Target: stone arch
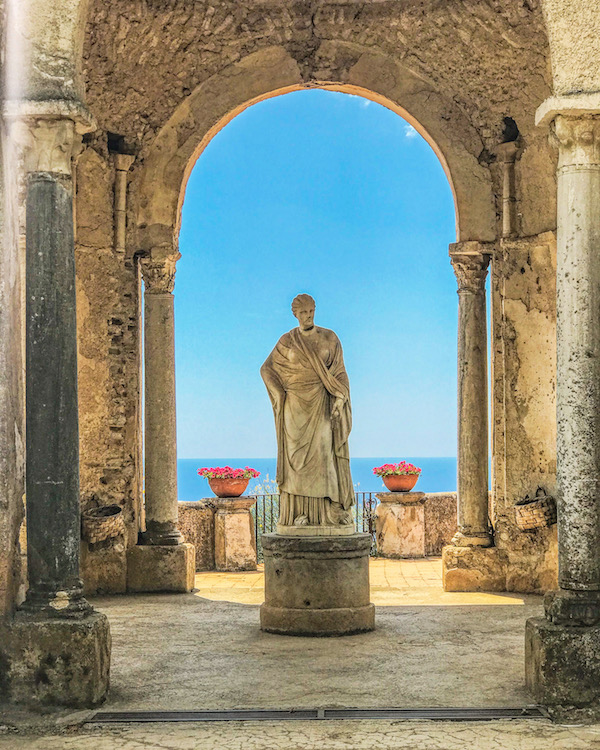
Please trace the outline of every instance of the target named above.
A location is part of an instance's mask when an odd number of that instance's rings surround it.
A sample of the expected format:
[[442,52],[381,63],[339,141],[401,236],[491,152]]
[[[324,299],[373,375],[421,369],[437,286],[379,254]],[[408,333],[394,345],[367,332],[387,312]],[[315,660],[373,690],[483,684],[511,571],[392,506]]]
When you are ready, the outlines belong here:
[[475,128],[456,104],[438,92],[427,82],[397,61],[381,53],[360,50],[354,45],[327,41],[319,51],[324,58],[343,60],[320,79],[305,83],[298,64],[283,47],[269,47],[246,57],[203,82],[180,104],[142,157],[143,163],[137,177],[137,247],[146,253],[153,248],[176,248],[185,186],[195,162],[214,135],[244,109],[264,99],[302,89],[315,87],[364,96],[400,114],[427,140],[437,155],[446,173],[455,198],[457,240],[493,241],[496,235],[496,217],[491,174],[481,157],[485,147]]

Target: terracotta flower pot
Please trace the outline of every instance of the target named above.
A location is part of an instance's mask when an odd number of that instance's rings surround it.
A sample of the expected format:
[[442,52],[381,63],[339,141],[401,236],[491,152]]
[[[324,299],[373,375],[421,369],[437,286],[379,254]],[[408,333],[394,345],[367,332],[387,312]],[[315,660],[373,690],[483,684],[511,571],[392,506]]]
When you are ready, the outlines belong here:
[[401,475],[396,474],[392,474],[381,477],[385,485],[390,492],[404,492],[412,490],[419,478],[420,474],[407,474]]
[[209,478],[208,482],[211,489],[216,496],[221,498],[238,497],[243,494],[247,487],[249,482],[249,478]]

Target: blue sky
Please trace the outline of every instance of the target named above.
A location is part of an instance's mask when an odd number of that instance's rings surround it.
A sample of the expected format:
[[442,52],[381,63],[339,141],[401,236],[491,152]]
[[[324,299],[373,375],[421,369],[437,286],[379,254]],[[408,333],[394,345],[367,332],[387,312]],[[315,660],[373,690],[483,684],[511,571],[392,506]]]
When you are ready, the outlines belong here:
[[453,197],[440,163],[428,144],[399,115],[361,97],[312,89],[273,98],[246,109],[214,137],[196,163],[189,180],[184,203],[175,294],[178,457],[273,457],[276,453],[272,411],[258,370],[280,336],[297,324],[290,311],[291,299],[300,292],[310,293],[316,300],[315,324],[333,329],[341,339],[350,380],[354,425],[349,446],[354,456],[452,456],[456,454],[456,283],[448,258],[448,243],[456,241]]

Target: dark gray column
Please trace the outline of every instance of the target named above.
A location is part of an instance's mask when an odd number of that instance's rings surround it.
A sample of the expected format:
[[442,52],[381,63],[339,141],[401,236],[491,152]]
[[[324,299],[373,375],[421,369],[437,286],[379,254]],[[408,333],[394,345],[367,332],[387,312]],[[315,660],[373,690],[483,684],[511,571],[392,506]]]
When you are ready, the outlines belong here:
[[557,279],[557,479],[559,566],[559,591],[546,596],[546,614],[552,622],[569,625],[590,625],[600,622],[600,116],[572,117],[559,115],[555,121],[555,133],[559,147],[558,186]]
[[492,542],[488,517],[488,429],[486,304],[485,283],[490,256],[482,251],[481,242],[464,242],[451,245],[450,257],[458,282],[459,310],[458,319],[458,475],[458,532],[450,543],[455,546],[490,546]]
[[34,172],[28,175],[26,213],[26,478],[27,544],[29,587],[24,608],[56,615],[70,616],[87,612],[91,609],[82,595],[82,583],[79,577],[79,549],[80,537],[76,306],[71,181],[68,175],[49,172]]
[[174,287],[176,255],[158,259],[151,256],[140,259],[145,288],[144,295],[144,354],[145,376],[145,494],[146,530],[142,536],[143,543],[154,545],[177,545],[183,541],[177,527],[178,513],[175,378],[174,321],[174,300],[172,292]]

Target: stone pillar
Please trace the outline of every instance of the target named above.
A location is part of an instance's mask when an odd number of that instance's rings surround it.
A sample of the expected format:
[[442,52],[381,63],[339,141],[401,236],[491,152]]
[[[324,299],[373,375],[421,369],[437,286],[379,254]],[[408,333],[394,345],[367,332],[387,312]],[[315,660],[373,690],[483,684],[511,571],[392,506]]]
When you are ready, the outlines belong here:
[[489,522],[488,462],[487,331],[485,280],[492,251],[491,244],[469,241],[450,245],[450,255],[458,283],[459,308],[458,323],[458,465],[457,487],[458,491],[458,530],[451,542],[442,552],[443,588],[447,591],[492,591],[505,590],[506,558],[494,547]]
[[451,245],[450,257],[458,282],[459,310],[458,317],[458,462],[457,488],[458,492],[458,531],[451,543],[456,546],[487,547],[492,544],[488,516],[488,430],[486,301],[485,284],[490,255],[479,242],[464,242]]
[[251,512],[251,508],[256,502],[257,498],[252,496],[244,496],[236,498],[223,498],[211,499],[216,508],[215,523],[215,566],[217,571],[244,571],[257,569],[257,552],[253,518]]
[[110,636],[106,617],[94,611],[84,597],[79,568],[80,525],[76,307],[72,199],[72,153],[79,140],[75,120],[47,114],[43,117],[21,117],[14,125],[13,132],[23,149],[26,178],[26,471],[27,551],[29,586],[24,604],[14,622],[4,626],[8,632],[0,632],[0,662],[10,665],[5,683],[10,701],[90,706],[101,701],[107,692],[110,655]]
[[195,561],[194,546],[184,542],[177,526],[178,513],[174,333],[174,303],[173,292],[177,254],[161,254],[161,248],[156,248],[153,254],[140,259],[145,287],[144,302],[145,426],[145,509],[146,529],[141,535],[140,544],[128,550],[128,590],[133,591],[190,591],[194,584]]
[[554,132],[559,151],[558,173],[557,280],[557,473],[559,589],[545,596],[545,617],[528,620],[526,635],[526,673],[528,685],[538,700],[550,705],[578,705],[600,716],[600,305],[600,113],[570,116],[555,112]]
[[141,266],[145,286],[144,299],[145,432],[145,486],[146,530],[143,535],[144,544],[172,545],[181,543],[182,538],[177,528],[177,456],[176,433],[174,320],[174,297],[175,265],[178,255],[159,260],[149,257],[141,258]]
[[425,558],[425,503],[428,496],[422,492],[387,492],[375,494],[379,502],[376,512],[377,553],[379,557],[399,559],[410,558]]

